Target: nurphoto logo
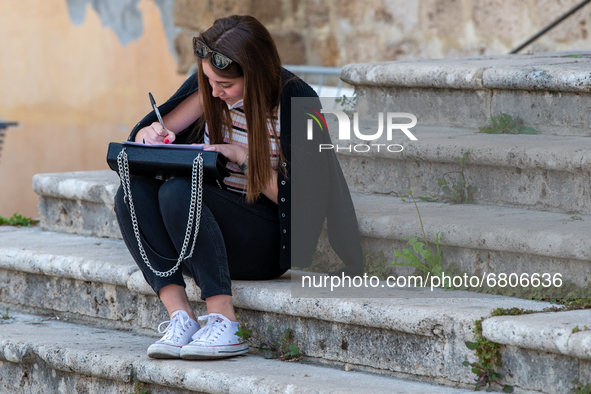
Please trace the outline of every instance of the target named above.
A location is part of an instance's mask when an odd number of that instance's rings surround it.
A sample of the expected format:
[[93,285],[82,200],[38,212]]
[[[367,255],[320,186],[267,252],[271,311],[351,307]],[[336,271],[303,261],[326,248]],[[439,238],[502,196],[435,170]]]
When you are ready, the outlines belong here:
[[[378,113],[378,130],[372,134],[363,134],[359,129],[359,116],[357,112],[353,112],[353,130],[355,137],[368,143],[355,144],[351,144],[343,146],[332,144],[319,144],[319,151],[326,150],[345,151],[363,153],[372,150],[380,151],[380,149],[393,153],[402,152],[403,146],[399,144],[371,143],[368,141],[375,141],[381,138],[384,132],[384,112]],[[313,126],[315,121],[323,132],[325,128],[328,130],[327,122],[322,114],[330,113],[336,115],[339,129],[338,136],[339,142],[347,141],[351,141],[351,121],[348,115],[344,111],[333,109],[321,109],[319,112],[311,108],[306,107],[306,114],[312,118],[307,120],[307,140],[313,140]],[[416,116],[410,113],[386,112],[386,138],[388,142],[392,141],[394,130],[400,130],[411,140],[415,141],[419,140],[408,130],[417,124],[417,120]],[[393,119],[406,118],[412,121],[409,123],[394,123]]]

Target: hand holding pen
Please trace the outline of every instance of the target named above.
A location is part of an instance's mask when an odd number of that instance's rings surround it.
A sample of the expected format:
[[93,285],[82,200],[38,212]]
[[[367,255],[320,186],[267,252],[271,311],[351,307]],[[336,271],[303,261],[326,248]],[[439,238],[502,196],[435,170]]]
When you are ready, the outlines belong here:
[[145,133],[143,139],[143,143],[151,145],[160,144],[167,144],[172,143],[175,139],[175,133],[169,130],[165,127],[160,113],[153,97],[151,93],[149,93],[150,102],[153,108],[158,119],[158,122],[154,122],[149,126],[145,128]]

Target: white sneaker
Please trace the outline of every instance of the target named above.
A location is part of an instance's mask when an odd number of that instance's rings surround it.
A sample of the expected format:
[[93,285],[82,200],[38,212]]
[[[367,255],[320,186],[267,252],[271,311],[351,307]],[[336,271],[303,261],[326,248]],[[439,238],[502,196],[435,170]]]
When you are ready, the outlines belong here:
[[214,359],[240,355],[248,352],[248,347],[246,343],[235,334],[239,329],[238,323],[231,321],[221,314],[212,313],[205,316],[200,316],[197,320],[203,320],[207,319],[207,323],[197,334],[193,336],[193,341],[181,348],[180,357],[184,359]]
[[[158,332],[166,334],[160,340],[149,346],[147,353],[150,358],[180,358],[181,347],[188,344],[192,340],[192,336],[198,331],[199,325],[196,321],[190,318],[186,312],[182,310],[177,310],[171,316],[171,320],[162,322],[158,327]],[[169,323],[164,331],[161,330],[161,325]]]

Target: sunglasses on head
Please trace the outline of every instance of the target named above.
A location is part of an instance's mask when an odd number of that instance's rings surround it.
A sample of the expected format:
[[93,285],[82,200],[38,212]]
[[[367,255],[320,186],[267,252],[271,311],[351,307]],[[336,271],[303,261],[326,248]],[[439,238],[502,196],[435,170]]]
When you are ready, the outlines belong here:
[[194,52],[198,57],[204,58],[211,53],[211,60],[213,65],[219,69],[224,69],[230,65],[233,61],[229,57],[211,49],[207,44],[200,39],[194,36],[193,41]]

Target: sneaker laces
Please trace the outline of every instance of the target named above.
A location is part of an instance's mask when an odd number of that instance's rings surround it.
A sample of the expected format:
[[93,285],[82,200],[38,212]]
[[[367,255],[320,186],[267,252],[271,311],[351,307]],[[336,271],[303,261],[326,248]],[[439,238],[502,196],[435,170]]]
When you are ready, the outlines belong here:
[[[187,323],[191,320],[187,315],[180,313],[176,313],[171,320],[160,323],[158,327],[158,332],[161,334],[165,334],[159,342],[173,342],[178,341],[181,337],[181,332],[187,331]],[[161,328],[161,326],[168,323],[168,325],[163,331]]]
[[[207,323],[202,334],[195,341],[202,342],[212,342],[216,340],[223,332],[228,326],[226,322],[227,318],[221,314],[215,313],[210,314],[198,317],[198,320],[207,320]],[[218,324],[216,324],[218,317],[223,321]]]

